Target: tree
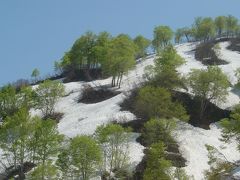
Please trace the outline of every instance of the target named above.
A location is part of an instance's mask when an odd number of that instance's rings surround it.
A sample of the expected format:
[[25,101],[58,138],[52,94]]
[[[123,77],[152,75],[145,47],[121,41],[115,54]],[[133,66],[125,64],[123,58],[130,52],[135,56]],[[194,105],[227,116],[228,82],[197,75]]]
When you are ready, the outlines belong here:
[[188,116],[186,113],[186,111],[182,105],[178,102],[174,102],[172,101],[170,92],[163,88],[159,88],[148,86],[147,86],[139,90],[135,106],[136,111],[137,111],[144,116],[150,118],[174,118],[172,117],[178,118],[181,120],[186,121],[188,120]]
[[158,143],[160,141],[167,145],[174,143],[174,140],[172,136],[172,133],[176,126],[176,122],[172,119],[151,119],[144,124],[143,132],[142,137],[143,135],[144,143],[148,146],[149,146],[154,143]]
[[[8,116],[1,127],[0,132],[0,146],[3,152],[2,157],[1,157],[3,161],[0,160],[1,164],[5,166],[5,168],[7,168],[13,166],[15,170],[19,170],[19,175],[20,179],[25,177],[24,172],[24,163],[30,159],[29,142],[33,136],[33,133],[34,121],[30,116],[28,110],[25,108],[18,110],[14,115]],[[7,161],[7,164],[3,163]]]
[[48,161],[44,164],[46,165],[41,165],[37,166],[34,170],[27,175],[27,179],[31,180],[42,179],[42,174],[43,170],[45,172],[44,176],[44,180],[46,179],[57,180],[56,173],[57,175],[57,168],[53,165],[51,161]]
[[29,109],[34,106],[34,102],[33,100],[34,94],[31,87],[23,87],[19,90],[17,91],[13,86],[9,85],[5,86],[0,89],[0,118],[1,116],[4,120],[7,116],[11,116],[15,113],[20,109],[24,107],[28,109]]
[[68,145],[66,148],[64,148],[60,149],[60,153],[58,154],[58,158],[56,162],[56,165],[58,168],[62,173],[62,178],[65,179],[69,178],[74,176],[74,171],[72,167],[71,169],[72,163],[71,157],[69,152],[70,152]]
[[220,124],[223,128],[222,133],[223,139],[224,141],[228,141],[231,139],[229,138],[235,137],[237,139],[239,148],[240,150],[240,105],[238,105],[240,104],[236,105],[231,113],[229,118],[222,119],[220,122]]
[[51,158],[54,158],[57,154],[59,150],[61,142],[62,142],[63,138],[64,137],[58,133],[56,122],[50,119],[44,120],[37,119],[40,120],[35,127],[34,135],[31,140],[30,142],[32,146],[31,149],[34,150],[32,154],[34,156],[33,159],[34,159],[38,162],[41,167],[40,170],[40,174],[41,180],[47,179],[46,178],[46,177],[48,173],[47,169],[47,165],[50,160],[51,163]]
[[97,128],[95,134],[96,138],[101,145],[102,145],[103,155],[104,153],[104,159],[103,166],[105,171],[107,171],[107,167],[109,167],[109,171],[110,173],[114,170],[112,169],[118,170],[124,167],[128,164],[128,149],[129,145],[128,144],[130,140],[130,129],[125,129],[121,126],[116,124],[110,124],[106,125],[102,125],[98,127]]
[[220,38],[222,34],[226,27],[226,17],[224,16],[220,16],[216,17],[214,21],[217,33]]
[[129,36],[128,35],[120,34],[120,35],[113,39],[110,43],[106,61],[105,61],[101,64],[104,72],[109,75],[112,75],[112,85],[113,87],[117,86],[120,88],[121,83],[122,79],[124,73],[126,73],[132,68],[133,68],[136,63],[134,56],[135,54],[135,48],[136,48],[133,42]]
[[213,18],[208,17],[204,18],[198,17],[194,19],[196,20],[195,21],[193,26],[194,30],[194,35],[196,40],[203,40],[205,42],[209,40],[215,36],[215,25],[213,20],[211,19]]
[[36,67],[32,72],[31,77],[34,78],[35,83],[36,83],[40,74],[40,72]]
[[147,48],[150,46],[151,42],[149,39],[147,39],[141,35],[137,35],[139,36],[135,37],[134,42],[137,48],[136,53],[136,58],[140,58],[146,56],[147,54]]
[[157,26],[156,28],[155,26],[154,33],[154,38],[152,43],[155,50],[158,51],[163,48],[169,45],[173,37],[173,32],[170,27],[166,26]]
[[147,162],[147,166],[144,172],[144,176],[143,179],[146,180],[154,180],[159,179],[170,180],[171,178],[170,172],[171,162],[165,159],[165,152],[164,154],[165,148],[164,143],[160,142],[158,143],[152,144],[151,146],[147,152],[147,158],[148,156]]
[[9,85],[2,87],[0,91],[0,115],[3,119],[7,116],[9,115],[13,115],[18,109],[17,99],[18,99],[16,95],[16,89],[10,85]]
[[78,69],[87,68],[85,69],[89,70],[94,60],[94,53],[92,50],[94,47],[96,43],[97,35],[90,31],[88,31],[78,39],[76,40],[71,49],[69,53],[71,63]]
[[187,41],[188,42],[190,41],[190,37],[193,35],[192,29],[191,29],[187,27],[183,27],[185,28],[180,28],[176,30],[175,35],[175,42],[177,43],[181,42],[184,37],[185,37],[185,38]]
[[153,75],[144,75],[148,77],[148,80],[150,84],[151,84],[163,87],[169,90],[172,90],[179,87],[184,87],[184,84],[183,79],[177,69],[179,67],[185,62],[177,53],[175,49],[171,46],[164,48],[161,52],[161,56],[156,59],[155,62],[155,67],[151,68],[153,72],[149,71],[144,73],[149,73]]
[[96,169],[100,163],[101,161],[101,152],[100,148],[95,141],[95,140],[88,136],[77,136],[72,139],[70,143],[70,147],[69,149],[72,165],[76,167],[76,173],[77,177],[81,176],[83,180],[88,180],[92,174]]
[[190,180],[190,179],[194,180],[194,178],[192,178],[186,174],[185,170],[182,168],[176,168],[176,169],[173,175],[176,180]]
[[36,93],[36,108],[41,110],[42,113],[44,117],[49,117],[53,115],[54,115],[54,108],[56,103],[58,99],[64,95],[64,88],[63,84],[57,81],[54,81],[46,80],[37,87],[35,91]]
[[226,18],[226,23],[227,37],[233,36],[236,29],[238,25],[238,19],[235,17],[231,15],[228,15]]
[[175,35],[175,43],[180,43],[182,40],[183,36],[183,32],[182,28],[180,28],[176,30]]
[[228,93],[228,91],[227,90],[230,84],[227,77],[218,66],[210,66],[206,69],[194,69],[190,72],[188,80],[189,80],[189,85],[191,89],[193,94],[200,99],[201,103],[200,110],[200,120],[203,120],[203,116],[207,107],[208,103],[209,102],[220,103],[224,102]]

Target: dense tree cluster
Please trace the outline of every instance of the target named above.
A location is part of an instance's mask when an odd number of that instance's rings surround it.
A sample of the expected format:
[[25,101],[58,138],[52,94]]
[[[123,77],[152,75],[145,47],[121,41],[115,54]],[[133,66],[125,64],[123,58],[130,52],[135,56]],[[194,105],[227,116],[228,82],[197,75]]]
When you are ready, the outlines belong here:
[[205,42],[211,40],[215,38],[228,37],[226,38],[235,37],[239,37],[240,33],[240,27],[239,20],[235,17],[231,15],[227,15],[229,16],[218,16],[214,19],[210,17],[199,17],[195,18],[193,25],[189,28],[180,28],[176,30],[175,37],[175,42],[178,43],[184,41],[203,41]]
[[90,80],[92,79],[92,72],[97,70],[101,70],[103,76],[113,76],[112,86],[120,86],[122,77],[124,73],[128,72],[136,63],[135,58],[139,58],[145,56],[148,48],[150,44],[149,40],[140,35],[133,39],[125,34],[121,34],[113,38],[108,32],[102,32],[97,35],[92,32],[87,32],[76,40],[71,49],[63,57],[60,62],[55,62],[55,67],[56,71],[64,72],[68,77],[73,76],[73,78],[79,78],[81,72],[85,78],[85,79]]

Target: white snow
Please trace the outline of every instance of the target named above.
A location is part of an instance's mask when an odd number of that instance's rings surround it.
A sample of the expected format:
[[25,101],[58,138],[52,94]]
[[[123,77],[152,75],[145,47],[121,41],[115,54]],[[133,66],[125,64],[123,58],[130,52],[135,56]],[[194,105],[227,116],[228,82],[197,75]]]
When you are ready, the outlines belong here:
[[[232,162],[236,161],[240,159],[240,154],[237,148],[237,143],[234,139],[232,143],[226,144],[218,139],[222,138],[221,137],[221,128],[214,124],[210,125],[210,130],[205,130],[200,128],[194,127],[188,124],[184,123],[179,123],[178,128],[176,134],[177,141],[179,142],[181,152],[187,161],[187,165],[185,169],[188,174],[193,176],[196,180],[204,179],[204,171],[209,169],[210,167],[208,164],[208,152],[205,146],[206,144],[210,145],[214,147],[227,158],[228,161]],[[229,62],[229,64],[219,66],[223,71],[229,78],[231,83],[234,84],[236,83],[236,78],[234,72],[240,65],[240,54],[226,49],[229,44],[228,42],[219,43],[220,48],[220,57],[225,60]],[[176,46],[178,54],[185,59],[186,63],[178,69],[182,74],[187,75],[193,68],[198,69],[202,69],[207,68],[203,64],[195,59],[193,51],[198,43],[186,43]],[[240,102],[239,95],[240,93],[236,90],[229,88],[229,94],[225,103],[221,104],[218,104],[219,107],[224,108],[230,108]]]
[[[59,132],[69,137],[85,134],[89,135],[93,134],[97,126],[104,124],[117,119],[120,121],[129,121],[136,118],[133,114],[127,111],[121,112],[119,105],[126,97],[125,94],[130,90],[143,82],[143,76],[145,66],[154,64],[154,54],[151,57],[138,63],[135,68],[123,77],[122,87],[119,90],[121,94],[101,102],[93,104],[85,104],[77,102],[78,98],[82,91],[82,89],[85,84],[89,84],[95,86],[101,85],[102,86],[110,85],[111,81],[111,78],[93,81],[88,83],[84,82],[73,82],[64,84],[66,89],[66,96],[60,99],[56,106],[56,111],[63,112],[65,116],[59,121],[58,128]],[[221,137],[221,129],[216,124],[212,124],[209,130],[197,128],[185,123],[179,122],[176,134],[176,138],[179,143],[181,152],[187,161],[186,171],[189,175],[193,175],[196,180],[200,180],[204,178],[203,172],[209,168],[208,161],[208,153],[205,146],[207,144],[215,147],[220,152],[230,161],[236,161],[240,159],[240,154],[237,149],[236,142],[226,144],[219,140]],[[200,61],[195,60],[193,51],[197,44],[198,43],[184,43],[186,44],[177,45],[176,49],[179,55],[185,59],[186,63],[177,70],[186,76],[193,68],[207,68]],[[229,64],[220,66],[225,73],[230,77],[232,83],[236,83],[236,79],[234,76],[234,70],[238,67],[240,67],[240,54],[227,50],[227,43],[220,43],[221,50],[221,57],[231,63]],[[134,133],[134,134],[133,138],[130,143],[130,161],[133,167],[135,166],[142,160],[144,147],[135,141],[138,135]],[[219,107],[229,108],[238,103],[240,99],[239,100],[238,92],[231,89],[229,89],[229,95],[226,102]],[[33,110],[31,114],[38,114],[41,112]]]
[[[94,133],[97,127],[97,126],[108,123],[115,120],[122,121],[130,121],[136,118],[133,114],[127,111],[120,111],[120,107],[119,104],[126,98],[125,93],[137,86],[143,81],[142,76],[144,72],[144,67],[153,63],[154,56],[137,64],[135,69],[131,70],[128,74],[123,77],[122,85],[120,89],[119,89],[122,93],[116,96],[101,102],[93,104],[89,104],[79,103],[77,101],[81,93],[82,89],[85,84],[89,84],[93,86],[103,86],[110,85],[111,81],[111,78],[106,79],[102,80],[98,80],[87,83],[83,82],[73,82],[65,84],[66,92],[67,96],[60,99],[56,106],[56,111],[63,112],[64,116],[58,124],[58,128],[59,132],[69,137],[73,137],[79,135],[85,134],[90,135]],[[135,141],[138,136],[139,135],[134,133],[134,139],[132,139],[129,145],[130,159],[130,164],[134,167],[142,160],[144,147]],[[35,111],[34,114],[38,113],[40,112]]]
[[180,121],[176,133],[176,138],[180,146],[180,152],[182,153],[183,157],[187,159],[187,167],[184,168],[189,175],[193,175],[196,180],[204,179],[204,171],[209,169],[210,167],[208,164],[209,159],[208,158],[208,152],[205,145],[210,145],[217,149],[220,153],[224,155],[228,161],[232,162],[236,161],[240,159],[240,153],[237,149],[237,145],[236,141],[230,142],[232,143],[227,144],[221,141],[220,142],[221,134],[221,129],[215,124],[210,125],[210,130],[205,130],[201,128],[194,127],[188,124],[181,122]]
[[[194,56],[194,51],[193,51],[198,43],[185,43],[176,46],[176,49],[178,53],[181,57],[185,59],[186,63],[183,65],[178,69],[183,75],[187,75],[191,70],[192,69],[205,69],[208,67],[204,65],[201,62],[196,60]],[[221,42],[223,43],[219,43],[220,48],[220,58],[229,62],[229,64],[223,65],[219,65],[219,66],[228,77],[230,81],[233,86],[236,82],[236,78],[234,74],[234,72],[239,66],[240,68],[240,54],[237,52],[231,51],[227,49],[226,49],[229,44],[229,42]],[[219,104],[218,105],[220,108],[227,109],[232,107],[240,102],[240,99],[236,92],[233,88],[229,88],[229,94],[227,98],[225,103]]]

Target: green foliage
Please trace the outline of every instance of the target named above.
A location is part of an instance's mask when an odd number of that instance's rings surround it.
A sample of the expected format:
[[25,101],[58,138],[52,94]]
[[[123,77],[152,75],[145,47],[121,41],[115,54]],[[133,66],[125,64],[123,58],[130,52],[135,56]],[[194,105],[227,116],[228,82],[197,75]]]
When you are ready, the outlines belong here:
[[154,33],[154,37],[152,43],[153,46],[156,51],[158,51],[167,46],[170,45],[171,41],[173,37],[173,32],[170,27],[166,26],[157,26],[156,28],[155,26]]
[[106,172],[108,166],[109,168],[109,172],[112,172],[114,168],[115,169],[118,170],[123,168],[127,166],[128,164],[128,144],[130,140],[130,135],[131,129],[128,128],[126,129],[119,125],[115,124],[108,124],[106,125],[102,125],[97,128],[95,134],[96,138],[101,145],[104,154],[104,158],[103,167]]
[[230,115],[230,118],[226,118],[220,121],[220,124],[223,128],[222,132],[223,140],[227,142],[229,141],[231,137],[236,137],[236,138],[238,142],[239,150],[240,148],[240,105],[236,105]]
[[71,49],[69,53],[70,62],[74,65],[76,69],[87,68],[85,69],[90,69],[90,67],[94,62],[95,58],[93,57],[95,56],[94,53],[93,48],[95,47],[97,36],[93,32],[89,31],[76,40]]
[[180,168],[176,168],[175,172],[174,172],[173,176],[175,179],[176,180],[188,180],[193,179],[193,178],[187,175],[184,169]]
[[238,19],[235,17],[231,15],[228,15],[226,18],[226,26],[227,36],[230,37],[228,36],[232,36],[236,33],[234,33],[238,26]]
[[226,178],[226,175],[225,177],[222,175],[227,174],[233,170],[233,165],[231,163],[225,162],[221,162],[223,163],[218,163],[215,167],[211,167],[209,171],[205,171],[205,179],[210,180],[220,180]]
[[17,92],[15,88],[13,86],[9,85],[8,86],[4,86],[0,91],[0,117],[4,118],[3,119],[7,117],[5,116],[10,116],[17,112],[20,109],[24,107],[29,109],[34,106],[34,102],[33,100],[34,94],[31,88],[32,87],[23,87]]
[[71,164],[72,164],[70,155],[69,151],[70,153],[68,146],[67,148],[61,149],[60,148],[60,153],[58,154],[58,158],[56,162],[56,165],[61,172],[62,172],[62,176],[63,180],[65,177],[65,179],[73,176],[73,169],[71,168]]
[[149,81],[147,82],[155,86],[158,86],[163,87],[167,89],[172,90],[179,87],[184,87],[184,79],[176,69],[182,65],[185,61],[178,55],[175,49],[171,46],[169,46],[162,50],[158,58],[156,59],[154,67],[148,66],[145,68],[145,72],[144,76]]
[[147,48],[150,46],[151,42],[149,39],[147,39],[141,35],[137,35],[139,36],[135,37],[134,42],[137,48],[136,53],[136,58],[140,58],[146,56],[147,52]]
[[[56,180],[58,179],[56,175],[57,175],[57,168],[53,165],[51,161],[46,161],[48,162],[44,165],[40,165],[35,168],[28,176],[27,174],[27,179],[30,180],[45,180],[49,179],[52,180]],[[44,171],[45,172],[44,176],[42,176],[42,172]]]
[[240,88],[240,68],[237,68],[235,71],[235,76],[237,79],[237,83],[234,85],[238,88]]
[[216,17],[214,21],[217,33],[218,33],[218,36],[221,36],[223,32],[226,28],[226,17],[224,16],[219,16],[217,17]]
[[63,96],[65,92],[63,84],[57,81],[54,81],[46,80],[37,87],[35,91],[36,93],[36,108],[41,110],[42,113],[44,117],[50,116],[54,114],[54,108],[56,103],[59,98]]
[[188,43],[193,35],[192,29],[187,27],[183,27],[185,28],[180,28],[176,30],[175,35],[175,42],[178,43],[180,43],[185,37],[185,41],[186,39]]
[[206,69],[194,69],[190,72],[188,80],[189,80],[189,85],[194,95],[200,98],[201,100],[200,119],[202,119],[202,117],[207,107],[207,104],[209,101],[217,103],[221,103],[225,101],[227,94],[228,96],[228,92],[227,90],[230,84],[227,77],[218,66],[211,66]]
[[77,136],[72,139],[70,143],[69,150],[70,154],[71,164],[72,165],[77,168],[74,173],[77,177],[81,176],[83,180],[88,180],[93,173],[100,164],[101,160],[101,152],[100,148],[95,141],[91,137],[87,136]]
[[18,105],[19,106],[17,102],[18,102],[17,99],[16,92],[15,88],[10,85],[3,87],[0,92],[0,115],[3,119],[7,116],[9,115],[13,115],[18,109]]
[[195,21],[193,27],[194,31],[194,35],[197,41],[198,40],[203,40],[204,42],[211,39],[215,36],[215,25],[213,19],[209,17],[204,18],[200,17],[196,17],[198,18],[195,18]]
[[181,120],[186,121],[188,120],[188,116],[183,106],[178,102],[174,102],[172,101],[170,92],[163,88],[159,88],[148,86],[146,86],[140,90],[138,95],[137,98],[135,107],[137,111],[146,116],[149,118],[174,118],[172,117],[178,118]]
[[123,74],[128,72],[131,68],[133,68],[136,63],[134,56],[136,47],[132,40],[129,36],[122,34],[115,38],[110,42],[106,60],[101,64],[104,72],[105,73],[109,75],[113,76],[112,81],[112,86],[120,86]]
[[32,152],[32,158],[33,162],[37,162],[41,165],[39,171],[41,170],[41,176],[43,180],[45,176],[46,176],[48,172],[47,165],[47,161],[50,161],[50,159],[56,156],[59,150],[61,143],[63,139],[63,136],[58,133],[56,122],[50,119],[46,120],[42,120],[38,118],[37,117],[36,122],[33,133],[34,132],[33,136],[29,142],[30,142],[30,148]]
[[35,81],[36,83],[38,76],[39,78],[40,72],[36,67],[32,72],[31,77],[34,78],[35,78]]
[[154,143],[158,143],[160,141],[167,145],[171,144],[175,142],[172,136],[172,133],[176,126],[176,122],[172,119],[151,119],[145,123],[144,126],[142,135],[144,140],[144,143],[148,146]]
[[170,180],[171,178],[169,169],[171,166],[171,162],[165,159],[165,153],[164,155],[165,148],[163,143],[161,142],[153,144],[152,144],[150,148],[147,152],[147,156],[148,158],[147,162],[147,166],[144,172],[144,176],[143,179],[146,180],[159,180],[163,179],[166,180]]
[[1,157],[3,161],[2,162],[6,162],[10,163],[5,165],[8,166],[14,166],[14,168],[17,168],[17,165],[21,167],[20,171],[20,175],[24,174],[23,169],[23,165],[28,159],[29,161],[29,143],[33,136],[34,122],[31,118],[27,110],[28,109],[21,109],[18,111],[12,116],[7,117],[0,129],[0,145],[2,152],[3,150],[3,154]]

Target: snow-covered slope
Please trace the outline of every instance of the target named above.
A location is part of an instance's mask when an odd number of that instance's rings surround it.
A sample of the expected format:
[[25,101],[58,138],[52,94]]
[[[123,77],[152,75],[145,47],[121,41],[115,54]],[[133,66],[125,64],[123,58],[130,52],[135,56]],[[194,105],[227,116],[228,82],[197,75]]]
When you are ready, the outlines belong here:
[[[82,91],[82,89],[85,84],[89,84],[93,86],[108,86],[111,82],[111,78],[93,81],[88,83],[84,82],[73,82],[64,84],[66,89],[66,96],[60,99],[56,106],[56,110],[64,113],[64,117],[59,121],[58,128],[59,132],[69,137],[72,137],[83,134],[93,134],[98,125],[105,124],[113,120],[128,121],[135,119],[135,116],[129,112],[121,112],[119,105],[126,97],[124,94],[141,83],[143,80],[142,76],[144,72],[145,66],[154,64],[154,55],[138,63],[136,68],[123,77],[123,80],[120,94],[107,100],[93,104],[85,104],[77,102],[78,98]],[[208,156],[205,144],[208,144],[215,147],[220,152],[230,161],[235,161],[240,159],[240,154],[237,150],[236,143],[225,144],[219,140],[221,137],[221,129],[214,124],[212,124],[210,130],[204,130],[200,128],[197,128],[185,123],[179,122],[176,134],[177,141],[179,142],[180,150],[187,161],[186,171],[189,175],[193,175],[196,180],[200,180],[204,178],[203,172],[209,168],[208,161]],[[193,49],[196,47],[197,43],[187,43],[176,46],[178,54],[186,60],[186,63],[177,70],[185,75],[193,68],[207,68],[200,62],[195,60]],[[240,66],[239,58],[240,61],[240,56],[238,53],[226,50],[227,43],[220,43],[222,58],[230,62],[230,64],[220,66],[226,74],[228,74],[234,83],[235,80],[233,70]],[[133,167],[137,165],[142,160],[144,147],[135,141],[139,134],[133,133],[132,140],[130,144],[130,161]],[[238,103],[240,98],[229,89],[229,95],[226,103],[220,106],[224,108],[228,108]],[[32,111],[32,114],[39,114],[39,111]]]
[[[185,43],[176,46],[176,49],[179,55],[185,59],[186,63],[178,69],[182,74],[187,75],[191,70],[192,69],[204,69],[208,66],[203,65],[201,62],[196,60],[194,56],[194,51],[193,51],[198,43]],[[240,68],[240,54],[236,52],[232,51],[226,49],[229,44],[229,42],[221,42],[223,43],[219,43],[221,49],[220,50],[220,58],[221,58],[229,62],[229,64],[219,66],[227,76],[228,76],[231,83],[234,84],[236,83],[236,78],[234,74],[234,72],[239,66]],[[236,94],[239,93],[240,95],[240,92],[236,92],[233,88],[229,88],[229,94],[225,103],[219,104],[217,105],[221,108],[226,109],[226,108],[230,108],[240,102],[240,97]]]
[[[180,150],[181,152],[188,162],[186,168],[185,166],[186,171],[189,175],[193,175],[196,180],[204,179],[204,171],[209,169],[208,160],[208,153],[205,144],[210,145],[214,147],[227,158],[230,162],[236,161],[240,159],[240,154],[237,148],[236,141],[231,142],[233,143],[226,144],[219,140],[221,137],[221,128],[214,124],[210,125],[210,130],[206,130],[199,128],[197,128],[185,123],[180,123],[177,130],[176,135],[177,140],[180,145]],[[188,73],[194,68],[199,69],[207,68],[203,64],[195,59],[193,51],[198,43],[186,43],[176,46],[178,54],[184,58],[186,62],[184,65],[179,68],[179,72],[186,75]],[[219,44],[221,48],[220,52],[221,58],[229,62],[229,64],[219,66],[223,71],[224,73],[228,75],[230,80],[233,85],[236,81],[236,77],[234,75],[234,70],[240,66],[240,54],[226,49],[228,42],[220,43]],[[229,90],[229,94],[225,103],[217,105],[222,108],[229,108],[239,103],[239,96],[235,93],[233,93],[233,89],[231,87]]]

